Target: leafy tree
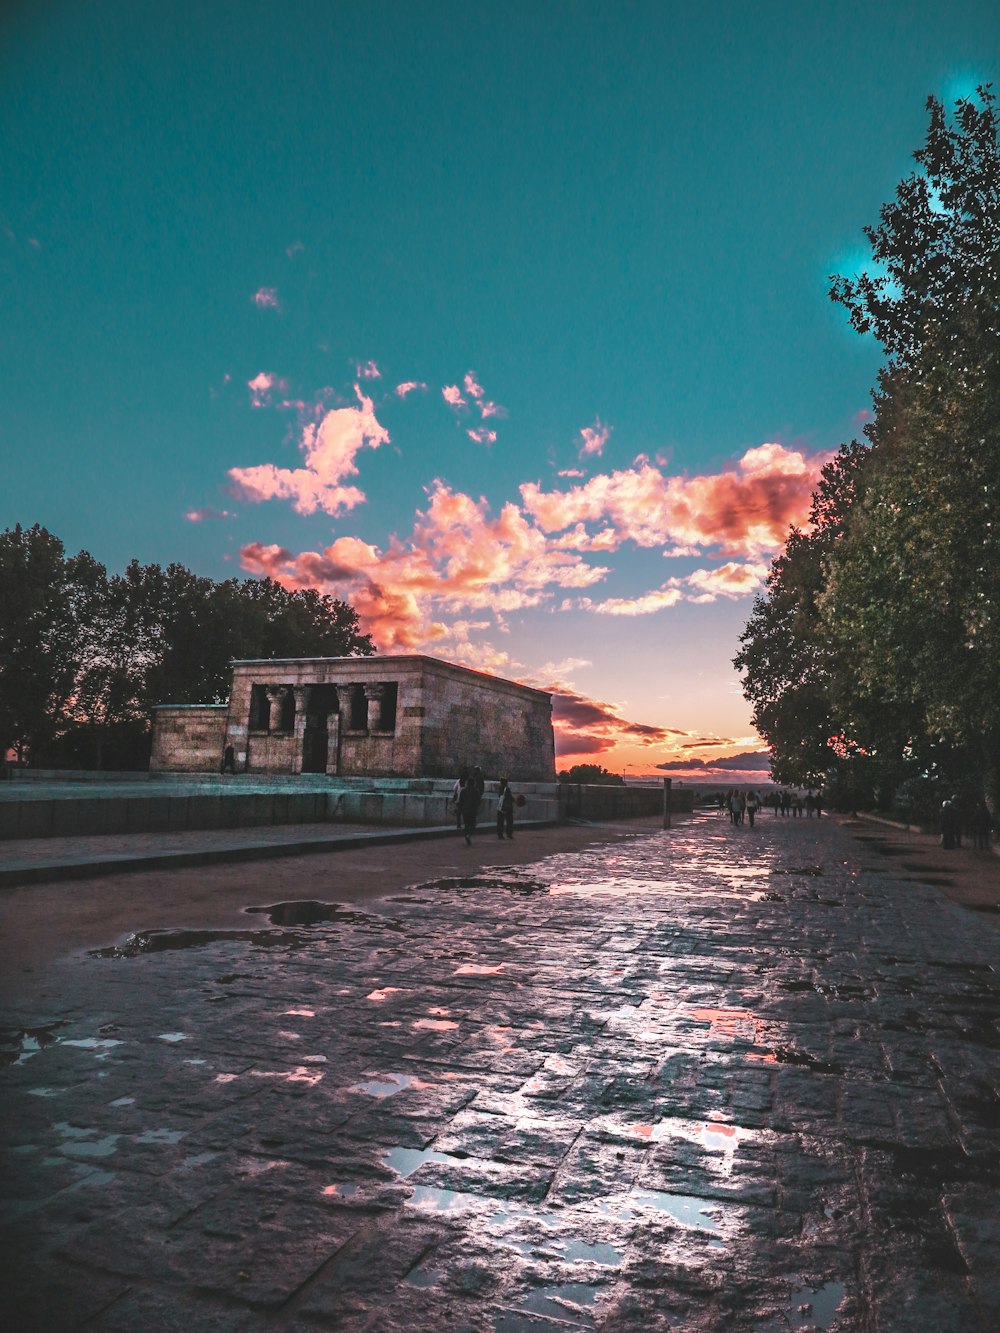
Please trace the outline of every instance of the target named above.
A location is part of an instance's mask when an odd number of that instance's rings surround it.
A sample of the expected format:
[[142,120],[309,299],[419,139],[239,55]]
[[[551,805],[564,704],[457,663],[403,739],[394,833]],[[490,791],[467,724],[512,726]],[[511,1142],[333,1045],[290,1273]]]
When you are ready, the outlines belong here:
[[557,778],[561,782],[572,783],[606,785],[625,785],[623,777],[604,768],[597,764],[580,764],[572,766],[568,771],[560,771]]
[[78,556],[76,563],[66,559],[62,542],[38,524],[27,530],[18,525],[0,534],[0,756],[13,747],[21,761],[27,752],[56,734],[74,689],[80,666],[81,643],[78,633],[85,596],[76,584],[78,575],[85,580],[90,571]]
[[217,702],[227,695],[233,658],[370,655],[374,650],[370,636],[361,633],[357,613],[347,604],[312,590],[290,591],[270,580],[232,579],[219,583],[174,564],[165,569],[132,561],[123,573],[111,575],[85,551],[68,559],[58,538],[39,526],[0,533],[0,754],[14,746],[20,759],[101,766],[110,751],[117,766],[140,767],[148,756],[149,711],[156,702]]
[[913,154],[922,170],[911,174],[897,187],[895,200],[882,206],[879,225],[864,228],[877,267],[874,273],[832,277],[830,296],[848,309],[852,325],[860,332],[872,332],[885,348],[894,367],[912,365],[929,330],[993,285],[1000,251],[1000,158],[997,151],[997,117],[995,99],[988,85],[977,88],[979,104],[968,98],[957,101],[952,125],[948,123],[943,104],[932,96],[927,101],[930,123],[925,144]]

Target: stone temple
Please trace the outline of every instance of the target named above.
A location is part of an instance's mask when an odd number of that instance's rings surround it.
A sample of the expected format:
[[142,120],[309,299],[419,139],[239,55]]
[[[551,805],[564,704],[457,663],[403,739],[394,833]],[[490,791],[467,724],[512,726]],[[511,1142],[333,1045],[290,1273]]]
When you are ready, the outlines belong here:
[[462,766],[478,764],[489,774],[515,773],[521,782],[552,782],[555,778],[551,694],[424,655],[242,660],[235,662],[228,704],[160,705],[155,709],[150,771],[218,772],[226,745],[234,746],[236,771],[266,774],[326,774],[349,777],[454,777]]

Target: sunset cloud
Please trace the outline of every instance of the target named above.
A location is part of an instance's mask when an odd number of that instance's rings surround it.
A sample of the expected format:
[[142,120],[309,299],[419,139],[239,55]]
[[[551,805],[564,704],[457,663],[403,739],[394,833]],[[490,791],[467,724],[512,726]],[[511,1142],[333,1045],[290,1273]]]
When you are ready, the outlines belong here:
[[214,520],[231,519],[236,517],[234,512],[226,510],[217,510],[210,507],[188,510],[184,516],[187,521],[194,523]]
[[247,383],[250,393],[250,406],[256,409],[270,407],[273,402],[273,395],[285,393],[288,387],[286,381],[271,373],[262,371]]
[[381,372],[376,364],[372,359],[364,363],[356,363],[356,374],[358,379],[365,380],[381,379]]
[[372,400],[364,395],[359,386],[354,386],[360,406],[337,408],[325,413],[319,422],[309,422],[302,429],[299,445],[305,461],[304,467],[296,469],[279,468],[271,464],[231,469],[228,474],[239,497],[254,503],[276,498],[290,499],[296,512],[309,515],[319,509],[334,517],[362,503],[366,495],[355,486],[342,484],[346,478],[357,475],[356,456],[364,447],[375,448],[390,442],[389,434],[376,419]]
[[676,745],[674,738],[687,734],[675,729],[635,722],[624,717],[616,706],[591,698],[566,688],[543,686],[553,690],[553,720],[556,753],[559,758],[571,757],[582,760],[601,755],[624,743],[645,747]]
[[464,374],[462,388],[456,385],[445,386],[441,391],[446,403],[459,414],[472,408],[478,411],[482,420],[486,420],[492,417],[506,417],[506,409],[485,397],[485,391],[479,381],[475,371],[470,370]]
[[258,309],[280,309],[280,302],[276,289],[269,287],[260,287],[253,295],[251,299]]
[[470,439],[477,443],[489,445],[495,443],[497,436],[497,432],[484,427],[480,427],[475,429],[468,429],[466,433]]
[[610,428],[602,424],[598,417],[592,426],[583,428],[580,432],[582,442],[579,449],[580,456],[585,457],[591,455],[601,455],[611,432]]
[[406,381],[397,385],[395,389],[395,393],[399,398],[404,399],[411,393],[418,390],[426,391],[427,387],[426,383],[414,381]]
[[613,531],[619,545],[629,540],[644,548],[674,543],[688,548],[717,547],[723,555],[755,556],[781,548],[790,525],[804,523],[820,468],[832,456],[824,453],[810,456],[771,442],[746,451],[734,468],[698,477],[667,476],[646,459],[640,459],[630,468],[595,476],[580,486],[546,493],[537,483],[525,483],[519,488],[525,510],[545,532],[556,533],[582,525],[599,523]]
[[467,404],[460,388],[456,385],[443,386],[441,391],[444,399],[447,404],[454,409],[466,408]]
[[[321,552],[309,551],[295,555],[281,547],[252,543],[242,550],[243,565],[250,573],[266,574],[289,587],[313,587],[350,601],[382,649],[403,651],[440,642],[450,633],[447,622],[464,612],[482,610],[494,617],[551,601],[553,588],[583,589],[605,578],[608,569],[587,564],[579,554],[555,548],[513,503],[506,504],[494,518],[485,500],[476,500],[437,481],[429,488],[427,510],[418,513],[409,540],[393,539],[385,551],[351,536],[338,538]],[[272,480],[254,475],[248,482],[260,488]]]

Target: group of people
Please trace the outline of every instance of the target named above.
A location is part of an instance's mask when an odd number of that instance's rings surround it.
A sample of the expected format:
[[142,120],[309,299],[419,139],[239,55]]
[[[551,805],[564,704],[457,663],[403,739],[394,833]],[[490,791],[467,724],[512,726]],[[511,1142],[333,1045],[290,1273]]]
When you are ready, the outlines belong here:
[[[952,797],[943,802],[940,815],[941,844],[946,850],[962,847],[963,819],[958,797]],[[994,820],[984,799],[980,799],[967,825],[972,834],[975,849],[989,851],[991,848]]]
[[[463,768],[454,786],[451,801],[455,812],[457,829],[463,834],[467,845],[471,845],[472,837],[476,829],[478,814],[485,790],[485,783],[481,768],[476,766],[471,769]],[[499,785],[496,820],[497,839],[507,838],[513,840],[513,817],[516,800],[507,778],[501,778]]]
[[743,792],[736,788],[731,788],[725,798],[725,806],[734,825],[739,825],[746,821],[753,827],[756,815],[760,807],[760,801],[755,791]]
[[772,794],[763,802],[754,791],[745,792],[732,787],[725,795],[718,797],[719,808],[726,811],[734,825],[739,825],[747,821],[753,828],[756,816],[765,804],[773,805],[775,815],[799,817],[803,815],[810,818],[814,813],[819,818],[822,814],[823,803],[821,793],[808,793],[804,799],[799,795],[785,790]]

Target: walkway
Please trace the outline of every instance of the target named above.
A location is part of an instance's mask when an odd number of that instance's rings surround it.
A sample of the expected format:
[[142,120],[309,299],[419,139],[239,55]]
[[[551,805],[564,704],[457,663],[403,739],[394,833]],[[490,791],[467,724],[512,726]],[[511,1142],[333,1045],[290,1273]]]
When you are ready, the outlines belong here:
[[272,906],[261,866],[245,928],[214,932],[150,930],[101,956],[70,959],[46,1005],[10,1017],[10,1063],[0,1077],[8,1121],[3,1150],[7,1317],[18,1330],[386,1330],[775,1330],[813,1328],[969,1333],[993,1328],[1000,1303],[1000,1087],[1000,934],[995,918],[956,907],[874,843],[829,820],[764,820],[752,831],[708,815],[672,830],[489,873],[428,883],[359,906],[324,906],[303,868],[303,906]]

